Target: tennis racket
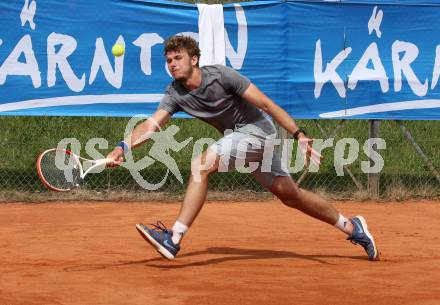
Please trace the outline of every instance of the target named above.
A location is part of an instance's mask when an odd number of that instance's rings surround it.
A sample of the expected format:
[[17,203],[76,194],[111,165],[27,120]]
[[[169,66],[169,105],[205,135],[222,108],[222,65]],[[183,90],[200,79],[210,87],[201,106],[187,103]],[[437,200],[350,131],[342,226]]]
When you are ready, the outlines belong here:
[[36,164],[38,176],[43,184],[50,190],[61,192],[65,192],[80,186],[86,175],[101,166],[114,161],[112,158],[93,160],[86,159],[78,156],[69,150],[53,148],[43,152],[38,156]]

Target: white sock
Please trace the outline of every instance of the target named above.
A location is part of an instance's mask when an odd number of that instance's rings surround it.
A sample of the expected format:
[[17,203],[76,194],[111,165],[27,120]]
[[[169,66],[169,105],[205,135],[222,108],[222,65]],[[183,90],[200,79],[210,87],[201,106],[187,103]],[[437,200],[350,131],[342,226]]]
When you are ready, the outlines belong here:
[[339,214],[339,217],[336,224],[334,226],[336,227],[348,235],[351,235],[352,231],[352,225],[350,221],[345,217],[341,214]]
[[172,228],[173,235],[172,236],[172,240],[175,245],[179,244],[183,236],[187,231],[188,230],[188,226],[178,221],[176,221]]

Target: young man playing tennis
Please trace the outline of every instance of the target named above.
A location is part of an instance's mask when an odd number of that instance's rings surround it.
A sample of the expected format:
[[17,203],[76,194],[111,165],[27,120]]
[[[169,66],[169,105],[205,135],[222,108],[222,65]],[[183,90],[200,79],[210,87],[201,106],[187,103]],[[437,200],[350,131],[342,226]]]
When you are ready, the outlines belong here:
[[190,178],[179,215],[170,231],[160,222],[150,228],[142,224],[135,225],[137,229],[147,241],[153,245],[161,255],[169,259],[174,259],[179,251],[182,239],[202,208],[206,198],[209,175],[223,169],[232,169],[236,162],[246,163],[260,161],[260,165],[252,174],[263,186],[274,194],[287,206],[298,209],[310,216],[336,227],[348,235],[347,239],[362,246],[367,253],[369,260],[378,260],[379,254],[372,236],[369,232],[364,217],[357,216],[349,220],[342,215],[330,204],[315,194],[299,188],[290,175],[282,166],[280,157],[276,152],[271,156],[269,169],[263,167],[263,157],[267,138],[276,138],[276,130],[271,119],[276,121],[302,143],[306,143],[308,156],[314,152],[304,131],[298,128],[293,119],[280,107],[265,95],[245,77],[230,68],[218,65],[199,67],[200,50],[195,40],[185,36],[173,36],[165,42],[165,55],[168,68],[174,80],[168,87],[165,94],[156,111],[151,118],[139,124],[127,138],[119,144],[108,156],[116,161],[113,165],[118,165],[123,161],[124,152],[146,141],[152,133],[158,130],[158,126],[164,126],[173,114],[179,111],[183,111],[210,124],[223,133],[227,130],[231,131],[192,161]]

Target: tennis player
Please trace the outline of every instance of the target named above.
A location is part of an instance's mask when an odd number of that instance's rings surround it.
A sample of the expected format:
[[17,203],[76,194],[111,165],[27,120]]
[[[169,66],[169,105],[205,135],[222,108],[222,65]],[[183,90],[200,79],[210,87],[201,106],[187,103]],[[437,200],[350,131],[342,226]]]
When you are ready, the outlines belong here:
[[123,161],[124,153],[148,140],[149,135],[158,130],[158,126],[164,126],[175,112],[183,111],[212,125],[223,134],[229,129],[229,132],[191,162],[191,174],[180,212],[172,228],[168,230],[160,221],[150,227],[140,224],[136,225],[137,230],[163,256],[168,259],[174,259],[179,252],[182,239],[198,215],[206,199],[209,176],[221,169],[233,169],[236,164],[248,164],[252,162],[260,161],[258,168],[251,173],[263,186],[274,194],[287,206],[301,211],[312,217],[336,227],[347,235],[352,243],[361,245],[365,249],[369,260],[378,260],[379,254],[374,240],[367,227],[367,223],[361,215],[348,219],[344,216],[332,205],[312,192],[299,188],[282,165],[280,156],[276,153],[272,154],[269,169],[263,167],[267,163],[263,158],[267,139],[274,139],[277,133],[272,118],[302,143],[306,143],[308,156],[317,156],[311,145],[311,141],[304,130],[298,127],[292,118],[245,77],[231,68],[219,65],[199,67],[200,50],[194,38],[179,35],[170,37],[165,43],[164,53],[169,71],[174,79],[168,87],[156,111],[151,118],[140,123],[126,139],[118,144],[108,157],[116,160],[111,166],[117,166]]

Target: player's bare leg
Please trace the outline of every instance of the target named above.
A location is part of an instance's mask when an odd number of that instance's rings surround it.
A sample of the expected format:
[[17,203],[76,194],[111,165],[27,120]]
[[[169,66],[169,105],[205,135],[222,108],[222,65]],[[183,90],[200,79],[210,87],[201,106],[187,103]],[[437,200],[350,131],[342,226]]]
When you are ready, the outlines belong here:
[[[339,213],[334,206],[325,201],[323,198],[313,193],[300,188],[296,184],[291,177],[285,176],[279,176],[274,178],[270,191],[275,195],[286,205],[290,207],[295,208],[305,213],[310,216],[335,226],[339,216]],[[347,226],[347,234],[351,234],[352,228],[351,224]]]
[[201,155],[192,161],[191,168],[191,174],[184,198],[177,221],[189,227],[194,221],[201,209],[206,199],[208,187],[208,180],[210,175],[218,171],[220,157],[212,150],[208,149]]
[[370,260],[377,260],[379,256],[374,240],[371,234],[369,233],[365,219],[361,216],[357,216],[348,221],[336,208],[321,197],[313,193],[298,187],[291,177],[287,176],[279,176],[274,178],[270,191],[274,194],[286,205],[299,210],[310,216],[337,227],[348,235],[348,239],[354,243],[362,245],[367,253]]

